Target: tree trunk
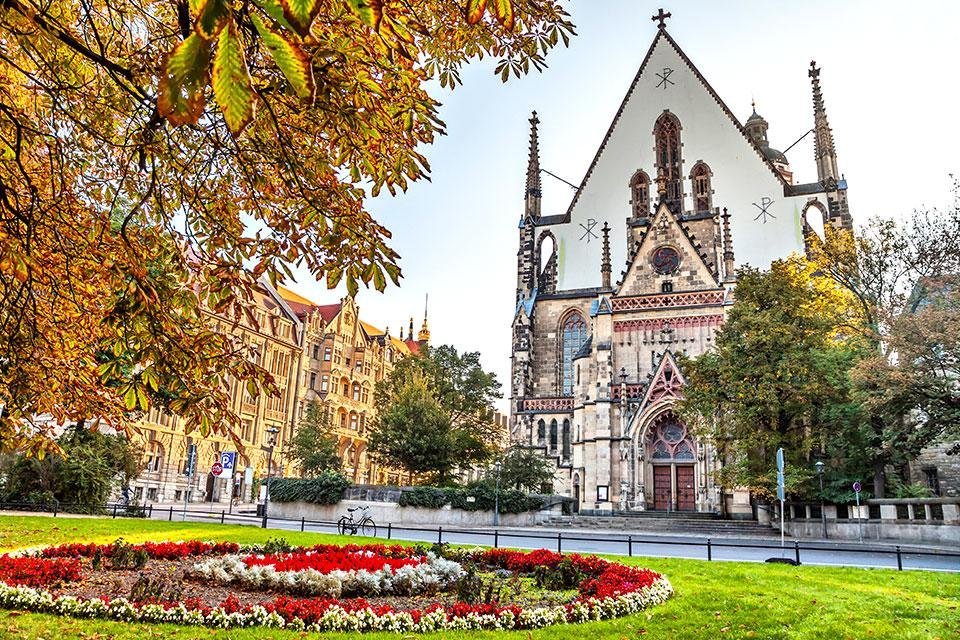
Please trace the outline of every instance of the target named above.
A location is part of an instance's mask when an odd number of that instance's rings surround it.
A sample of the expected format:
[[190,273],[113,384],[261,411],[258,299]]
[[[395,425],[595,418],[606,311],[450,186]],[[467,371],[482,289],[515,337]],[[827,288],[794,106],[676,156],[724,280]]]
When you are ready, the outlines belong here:
[[874,494],[874,498],[885,498],[885,461],[880,459],[876,459],[873,464],[874,478],[873,476]]

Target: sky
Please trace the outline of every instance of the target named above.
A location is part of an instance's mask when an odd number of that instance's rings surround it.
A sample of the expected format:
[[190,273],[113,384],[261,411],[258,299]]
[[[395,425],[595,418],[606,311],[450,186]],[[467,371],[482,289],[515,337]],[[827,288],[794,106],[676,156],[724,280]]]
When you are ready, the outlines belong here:
[[[578,30],[569,48],[550,51],[547,70],[503,83],[493,73],[495,59],[472,63],[462,73],[464,84],[453,91],[433,87],[448,133],[424,150],[434,168],[430,182],[422,181],[396,197],[385,195],[370,201],[370,209],[393,233],[393,247],[401,254],[402,281],[383,293],[362,289],[357,297],[361,318],[395,334],[413,315],[416,333],[422,320],[425,294],[429,294],[429,320],[432,344],[452,344],[462,351],[480,351],[483,364],[503,382],[501,409],[508,409],[512,315],[515,307],[517,228],[523,205],[530,111],[539,112],[541,167],[578,185],[657,31],[650,18],[661,5],[674,16],[667,21],[668,31],[742,123],[751,113],[751,100],[770,124],[770,145],[783,150],[813,126],[812,105],[807,69],[812,58],[821,66],[821,83],[841,170],[848,180],[850,208],[856,225],[875,215],[900,217],[919,207],[944,207],[951,201],[951,174],[960,175],[960,86],[955,77],[960,53],[955,27],[960,23],[960,2],[953,0],[904,3],[883,0],[723,1],[562,0]],[[810,136],[787,153],[797,183],[817,180]],[[544,175],[543,215],[563,213],[574,193],[571,187]],[[331,291],[300,269],[291,288],[321,304],[336,302],[345,291]]]

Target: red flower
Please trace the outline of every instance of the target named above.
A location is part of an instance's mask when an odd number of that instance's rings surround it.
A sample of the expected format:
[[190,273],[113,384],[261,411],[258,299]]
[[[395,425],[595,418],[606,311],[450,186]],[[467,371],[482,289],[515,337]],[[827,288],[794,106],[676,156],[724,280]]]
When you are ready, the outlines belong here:
[[406,558],[396,558],[380,553],[382,545],[378,545],[364,548],[349,544],[347,547],[326,546],[319,550],[315,547],[309,551],[266,555],[262,556],[252,555],[245,557],[242,561],[248,566],[272,566],[278,571],[301,571],[307,569],[313,569],[325,574],[338,570],[360,570],[374,572],[383,569],[386,565],[392,570],[409,565],[418,565],[424,561],[424,557]]
[[81,571],[80,560],[73,558],[51,558],[13,557],[6,554],[0,556],[0,581],[12,586],[22,586],[37,587],[54,586],[63,582],[76,581],[81,578]]

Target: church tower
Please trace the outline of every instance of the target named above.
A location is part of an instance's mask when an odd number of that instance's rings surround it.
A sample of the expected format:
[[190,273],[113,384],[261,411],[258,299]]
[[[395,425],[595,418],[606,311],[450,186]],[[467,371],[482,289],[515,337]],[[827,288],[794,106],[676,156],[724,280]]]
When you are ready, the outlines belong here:
[[821,71],[816,65],[816,61],[811,61],[808,75],[811,79],[814,114],[814,154],[817,167],[818,179],[826,192],[828,203],[827,221],[837,228],[852,229],[852,218],[849,211],[846,181],[839,172],[832,130],[828,121],[819,79]]

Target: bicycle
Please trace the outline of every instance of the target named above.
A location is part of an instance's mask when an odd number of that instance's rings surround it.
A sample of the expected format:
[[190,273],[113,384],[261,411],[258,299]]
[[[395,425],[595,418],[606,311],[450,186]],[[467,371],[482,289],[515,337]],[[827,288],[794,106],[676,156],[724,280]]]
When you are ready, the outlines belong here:
[[[359,530],[362,536],[376,537],[377,533],[377,527],[373,519],[367,514],[368,508],[367,506],[347,508],[348,514],[342,515],[338,522],[338,533],[341,535],[346,535],[348,531],[350,535],[355,535]],[[354,520],[354,511],[360,510],[364,512],[362,516],[359,520]]]

